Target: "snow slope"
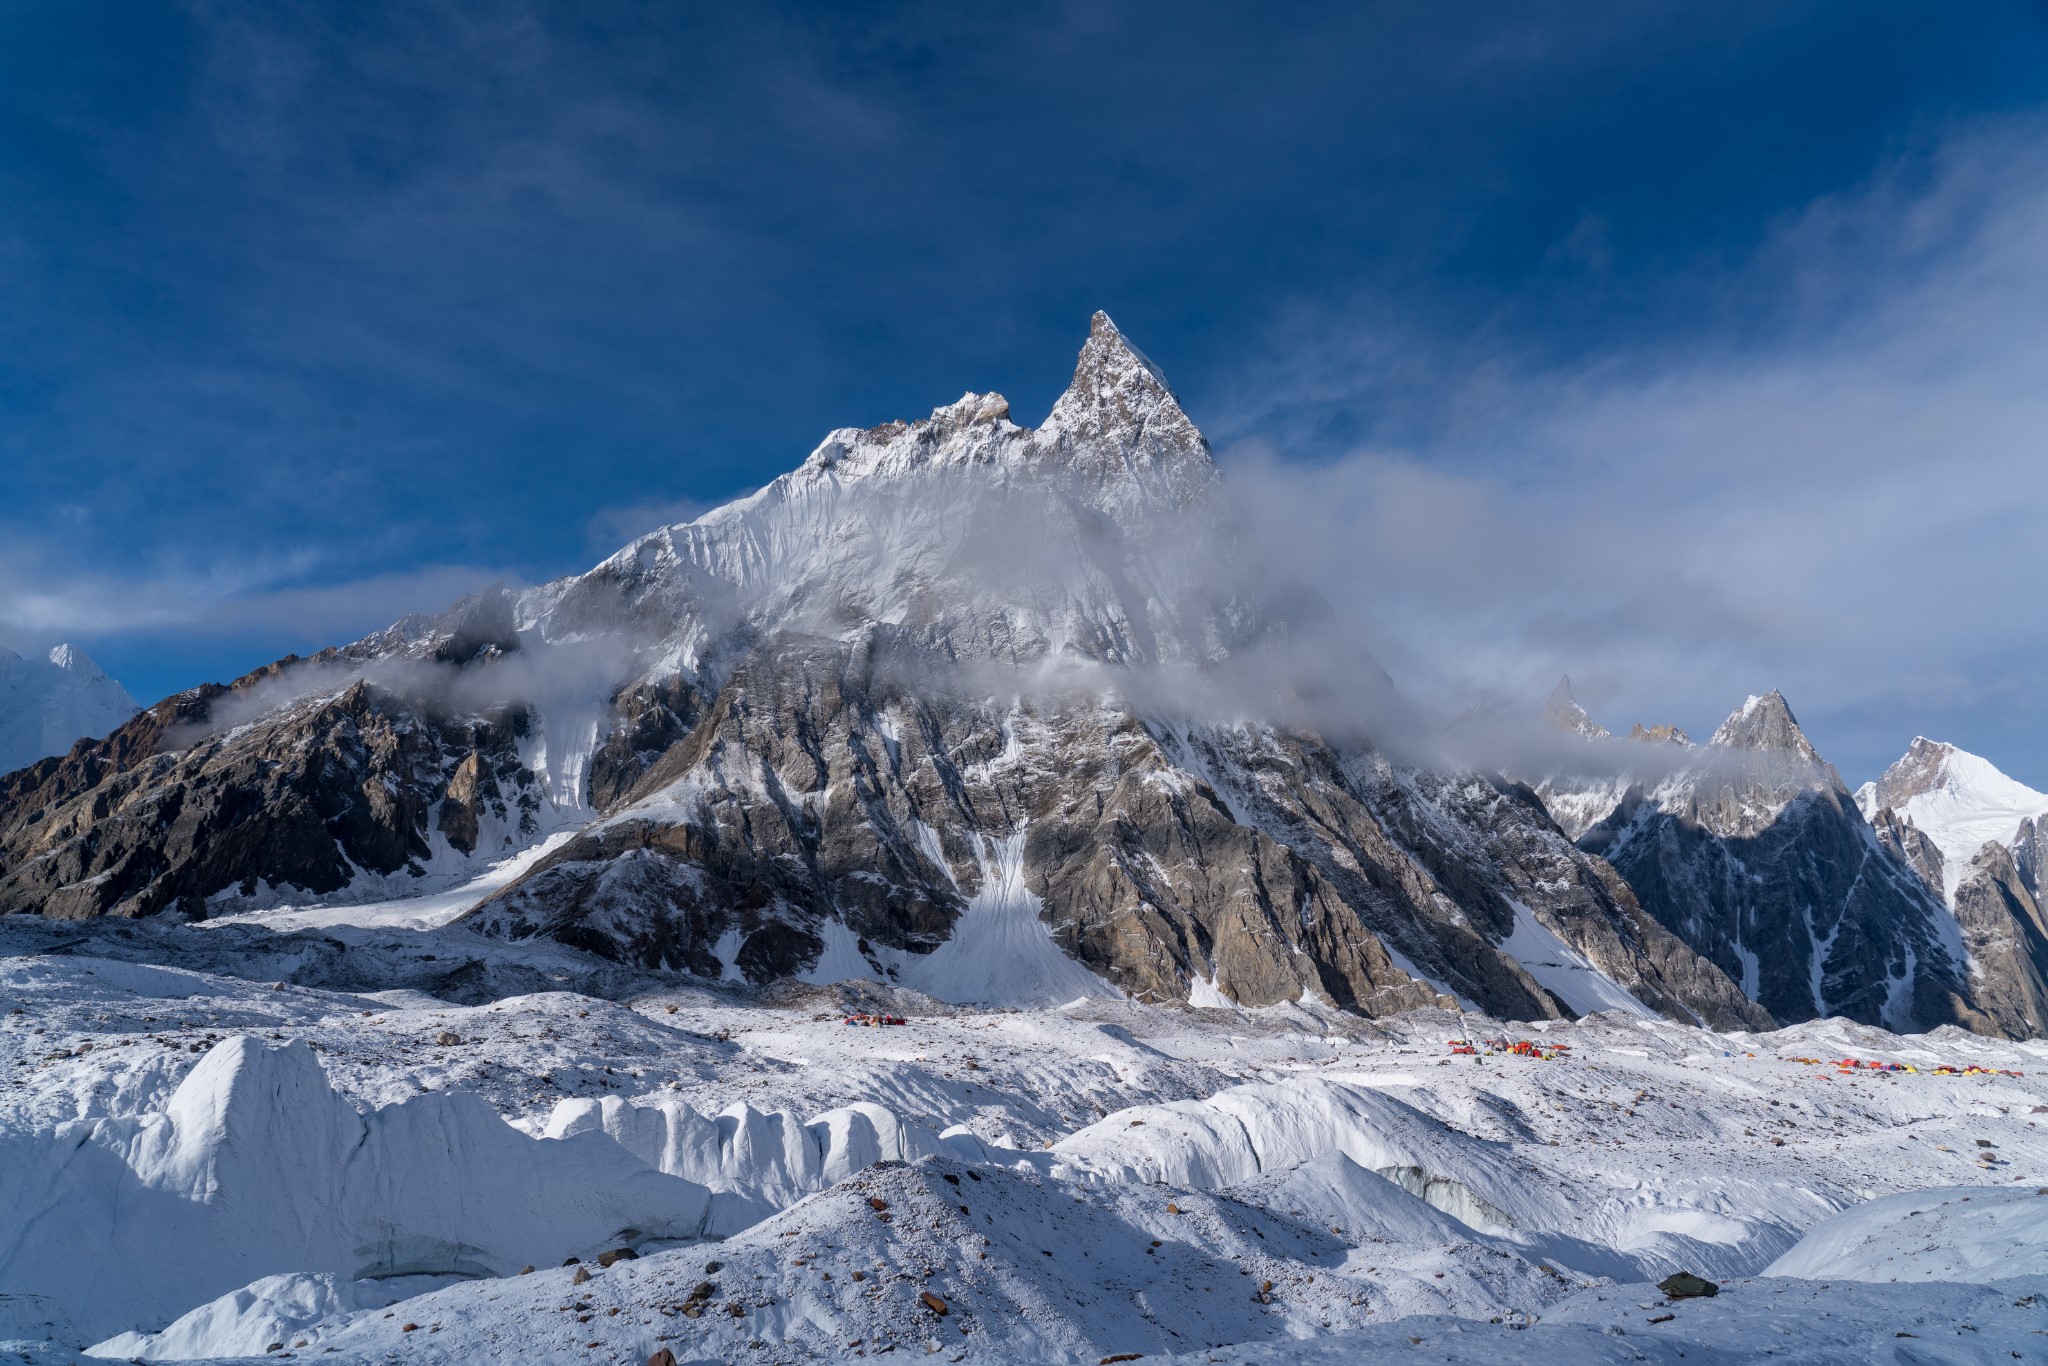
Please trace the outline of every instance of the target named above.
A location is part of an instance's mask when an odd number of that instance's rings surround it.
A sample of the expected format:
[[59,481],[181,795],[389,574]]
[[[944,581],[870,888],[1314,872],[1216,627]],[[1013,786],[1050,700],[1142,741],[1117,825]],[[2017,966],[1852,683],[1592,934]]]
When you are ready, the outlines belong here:
[[104,737],[138,711],[136,704],[119,683],[105,674],[80,648],[59,644],[41,658],[25,658],[0,646],[0,773],[12,772],[45,757],[66,753],[78,739]]
[[2048,1276],[2048,1193],[2036,1186],[2023,1189],[1975,1186],[1918,1191],[1882,1198],[1851,1208],[1810,1230],[1795,1247],[1767,1268],[1765,1275],[1881,1282],[1918,1281],[1978,1282],[2014,1276]]

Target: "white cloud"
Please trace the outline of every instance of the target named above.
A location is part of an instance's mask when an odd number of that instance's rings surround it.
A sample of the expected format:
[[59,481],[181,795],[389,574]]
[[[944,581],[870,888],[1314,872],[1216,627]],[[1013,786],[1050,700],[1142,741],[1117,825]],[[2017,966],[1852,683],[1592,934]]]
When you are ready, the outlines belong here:
[[[1815,203],[1712,291],[1750,323],[1739,335],[1705,327],[1686,347],[1549,368],[1482,354],[1444,420],[1411,449],[1360,451],[1329,465],[1282,462],[1251,441],[1226,456],[1270,548],[1356,620],[1406,691],[1449,708],[1484,699],[1536,699],[1567,670],[1610,722],[1674,720],[1704,730],[1747,694],[1781,686],[1809,724],[1823,718],[1866,765],[1900,749],[1922,719],[2024,730],[2048,720],[2048,619],[2034,605],[2048,562],[2038,527],[2048,496],[2048,158],[2048,130],[2033,124],[1982,130],[1896,164],[1857,192]],[[1345,372],[1347,358],[1400,356],[1405,342],[1367,328],[1356,341],[1321,336],[1295,390],[1281,377],[1238,429],[1285,428],[1285,414],[1387,393],[1385,373]],[[1291,373],[1284,352],[1260,372],[1269,379]]]

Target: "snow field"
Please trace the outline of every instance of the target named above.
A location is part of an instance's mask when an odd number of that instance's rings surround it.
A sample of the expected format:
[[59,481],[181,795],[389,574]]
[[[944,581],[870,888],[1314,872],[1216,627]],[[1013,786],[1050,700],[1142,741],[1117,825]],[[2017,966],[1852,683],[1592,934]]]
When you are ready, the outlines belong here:
[[[1573,1045],[1572,1061],[1448,1058],[1442,1041],[1496,1030],[1444,1012],[1376,1024],[1299,1006],[1256,1012],[1089,1001],[1054,1010],[961,1009],[870,986],[744,992],[627,976],[576,978],[584,990],[516,992],[462,1006],[421,989],[552,980],[568,961],[462,932],[184,930],[0,925],[0,1184],[11,1217],[0,1221],[0,1337],[52,1362],[98,1342],[115,1355],[187,1360],[268,1348],[326,1360],[642,1361],[659,1344],[684,1360],[855,1360],[881,1350],[947,1359],[1093,1361],[1122,1350],[1232,1360],[1314,1359],[1315,1342],[1443,1347],[1447,1359],[1633,1359],[1747,1359],[1768,1344],[1809,1360],[1905,1359],[1857,1318],[1880,1305],[1846,1279],[1860,1266],[1903,1281],[1927,1244],[1996,1250],[1955,1264],[1970,1279],[2021,1271],[2034,1189],[2048,1179],[2048,1049],[1944,1033],[1906,1038],[1834,1021],[1739,1037],[1615,1015],[1528,1031]],[[1911,1302],[1957,1361],[1994,1341],[2028,1352],[2048,1325],[1973,1285],[1924,1287]],[[2010,1068],[2027,1077],[1847,1074],[1786,1059],[1849,1056]],[[1649,1326],[1650,1281],[1681,1267],[1725,1281],[1725,1294]],[[271,977],[292,961],[322,981],[364,962],[384,990],[347,991]],[[1885,1219],[1883,1197],[1930,1190],[1950,1212]],[[857,1005],[910,1015],[906,1028],[847,1029],[840,1015]],[[1877,1220],[1853,1245],[1828,1232],[1836,1216]],[[1754,1278],[1775,1262],[1834,1286]],[[364,1269],[443,1274],[431,1281],[362,1281]],[[600,1270],[589,1258],[623,1244],[641,1256]],[[204,968],[144,966],[120,955],[177,956]],[[1991,1220],[1981,1240],[1955,1222],[1958,1210]]]

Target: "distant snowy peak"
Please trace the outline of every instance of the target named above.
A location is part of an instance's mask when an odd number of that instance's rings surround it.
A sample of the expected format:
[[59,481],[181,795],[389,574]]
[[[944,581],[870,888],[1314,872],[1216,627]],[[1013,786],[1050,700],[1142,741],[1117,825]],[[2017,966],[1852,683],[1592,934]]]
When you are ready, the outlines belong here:
[[62,643],[40,658],[26,658],[0,647],[0,773],[11,772],[46,757],[66,753],[78,739],[103,737],[138,711],[136,704],[122,686],[104,673],[81,648]]
[[1544,711],[1544,720],[1552,729],[1594,738],[1612,738],[1612,732],[1595,722],[1577,701],[1573,693],[1569,676],[1561,678],[1547,700]]
[[1967,866],[1987,842],[2014,846],[2024,822],[2048,812],[2048,795],[2014,780],[1986,760],[1950,744],[1916,737],[1903,755],[1874,782],[1862,785],[1855,797],[1866,818],[1890,808],[1927,836],[1940,851],[1946,867],[1957,869]]

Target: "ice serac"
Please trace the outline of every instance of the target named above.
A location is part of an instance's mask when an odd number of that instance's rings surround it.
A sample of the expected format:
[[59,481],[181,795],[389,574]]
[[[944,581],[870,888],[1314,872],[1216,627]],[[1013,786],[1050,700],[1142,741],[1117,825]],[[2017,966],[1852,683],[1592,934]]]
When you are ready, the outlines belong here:
[[0,646],[0,773],[10,773],[46,757],[67,753],[79,739],[100,739],[137,712],[136,704],[121,685],[104,673],[82,649],[65,643],[52,648],[41,658],[26,658]]
[[1742,983],[1750,996],[1784,1023],[1833,1014],[1896,1028],[1925,1029],[1945,1022],[1995,1028],[1973,1001],[1967,954],[1955,919],[1915,872],[1906,844],[1867,823],[1834,770],[1815,751],[1779,692],[1749,698],[1716,730],[1710,742],[1654,785],[1632,787],[1613,813],[1582,836],[1581,846],[1611,862],[1652,915]]
[[703,1231],[711,1196],[702,1185],[661,1173],[601,1135],[538,1141],[511,1127],[474,1094],[428,1095],[362,1115],[329,1086],[317,1058],[302,1041],[274,1049],[242,1036],[215,1045],[156,1113],[73,1122],[56,1131],[0,1132],[0,1221],[17,1234],[0,1253],[0,1281],[12,1295],[41,1301],[85,1341],[120,1331],[159,1328],[188,1309],[268,1274],[325,1273],[353,1280],[413,1275],[500,1276],[571,1253],[586,1254],[623,1236],[694,1237]]

